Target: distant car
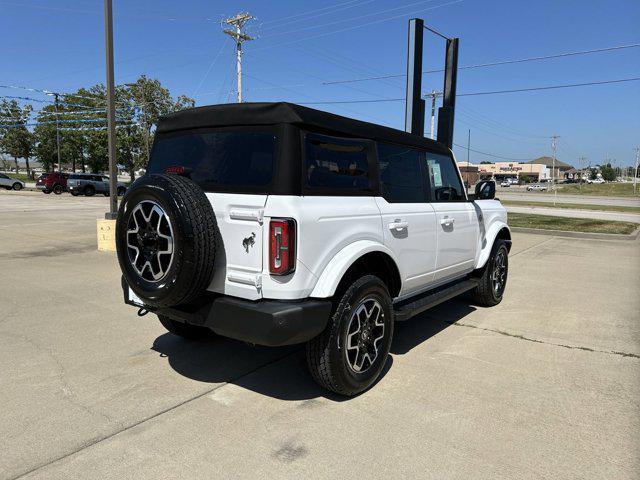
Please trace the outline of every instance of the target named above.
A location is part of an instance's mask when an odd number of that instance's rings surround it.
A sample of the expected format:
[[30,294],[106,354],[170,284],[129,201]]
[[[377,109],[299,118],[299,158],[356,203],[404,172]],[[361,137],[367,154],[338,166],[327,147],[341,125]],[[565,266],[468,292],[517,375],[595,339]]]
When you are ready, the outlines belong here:
[[22,190],[25,186],[25,184],[22,180],[15,179],[5,174],[0,173],[0,186],[8,190],[12,189],[16,191]]
[[532,184],[526,187],[527,192],[528,191],[545,191],[547,190],[547,186],[539,184]]
[[503,181],[500,185],[502,187],[509,187],[511,186],[511,182],[507,180]]
[[587,183],[592,184],[601,184],[606,183],[604,179],[599,177],[600,178],[592,179],[587,180]]
[[[89,174],[78,173],[74,174],[70,174],[68,181],[68,191],[74,196],[83,195],[88,196],[92,196],[97,193],[101,193],[105,196],[109,196],[109,178],[106,176],[98,174]],[[124,183],[118,182],[117,187],[117,192],[118,196],[123,196],[126,191],[126,186]]]
[[67,182],[68,174],[61,172],[53,172],[49,173],[43,173],[38,179],[36,183],[36,188],[49,195],[52,192],[57,195],[62,193],[67,190]]

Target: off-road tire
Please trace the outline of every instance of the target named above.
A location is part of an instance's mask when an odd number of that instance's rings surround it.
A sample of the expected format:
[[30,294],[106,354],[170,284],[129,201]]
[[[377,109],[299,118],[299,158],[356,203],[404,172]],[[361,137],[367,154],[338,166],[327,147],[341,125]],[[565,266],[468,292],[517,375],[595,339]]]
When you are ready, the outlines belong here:
[[[326,328],[321,334],[307,343],[306,348],[306,355],[308,367],[313,378],[323,388],[342,395],[351,396],[358,394],[370,388],[380,375],[386,363],[393,335],[393,328],[394,322],[391,298],[386,285],[378,277],[371,275],[366,275],[357,279],[342,293],[337,294],[334,306]],[[347,328],[354,308],[367,298],[373,298],[380,303],[384,317],[384,334],[380,351],[371,366],[365,372],[357,373],[352,370],[348,363],[345,351],[346,345]]]
[[80,195],[79,192],[75,191],[72,191],[70,192],[72,196],[76,197]]
[[94,187],[90,185],[86,187],[85,186],[83,193],[84,195],[89,197],[94,196],[96,192]]
[[59,195],[63,193],[64,192],[64,188],[62,185],[58,184],[57,184],[53,187],[52,191],[55,195]]
[[[489,258],[485,266],[478,272],[479,276],[479,284],[471,293],[475,303],[481,306],[494,306],[500,303],[502,300],[506,286],[508,273],[508,244],[503,240],[497,239],[494,244]],[[499,254],[504,255],[505,266],[506,270],[504,276],[504,284],[499,292],[494,287],[494,281],[493,277],[496,267],[496,261]]]
[[21,183],[17,182],[15,183],[14,183],[12,187],[14,191],[18,191],[22,190],[23,187]]
[[[212,278],[216,246],[217,232],[215,216],[210,202],[201,188],[190,179],[171,174],[153,174],[143,176],[134,182],[125,195],[120,207],[116,224],[116,244],[119,264],[129,286],[146,304],[155,307],[168,307],[188,303],[206,291]],[[156,202],[165,212],[170,221],[174,239],[173,254],[171,265],[163,278],[157,282],[148,281],[138,275],[129,258],[127,247],[127,225],[136,205],[146,200]]]
[[213,331],[208,328],[189,324],[176,321],[162,315],[158,315],[158,318],[161,324],[171,333],[188,340],[201,340],[213,337],[214,335]]
[[43,193],[48,195],[51,194],[51,190],[47,190],[45,189],[41,191],[43,192]]

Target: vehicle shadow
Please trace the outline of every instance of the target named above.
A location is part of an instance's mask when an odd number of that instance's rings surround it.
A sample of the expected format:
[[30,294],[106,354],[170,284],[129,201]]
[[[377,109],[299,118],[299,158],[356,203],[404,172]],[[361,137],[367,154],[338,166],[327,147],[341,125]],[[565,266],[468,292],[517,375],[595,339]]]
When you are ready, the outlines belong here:
[[[243,342],[219,337],[214,337],[208,341],[190,342],[171,334],[167,333],[156,338],[151,349],[168,359],[168,364],[174,371],[187,378],[203,383],[231,383],[260,394],[283,400],[294,401],[312,400],[321,397],[334,401],[343,401],[349,399],[326,391],[314,382],[307,370],[304,347],[299,345],[295,346],[273,348],[249,345]],[[476,309],[463,300],[451,300],[408,321],[397,323],[389,357],[386,362],[380,378],[384,377],[390,369],[394,361],[394,355],[403,355],[475,310]]]

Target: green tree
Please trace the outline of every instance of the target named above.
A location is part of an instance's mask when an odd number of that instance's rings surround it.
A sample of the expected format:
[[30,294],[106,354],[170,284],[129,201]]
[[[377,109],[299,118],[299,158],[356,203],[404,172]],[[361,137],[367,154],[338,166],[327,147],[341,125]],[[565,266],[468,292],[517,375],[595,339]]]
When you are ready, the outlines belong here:
[[611,167],[610,163],[605,165],[601,166],[601,174],[603,179],[607,181],[615,181],[616,177],[616,175],[615,170]]
[[28,124],[32,110],[32,106],[28,104],[24,106],[20,106],[16,100],[3,100],[0,104],[0,139],[0,150],[14,158],[16,173],[19,173],[18,158],[25,158],[27,175],[30,175],[30,170],[29,159],[33,153],[35,143],[33,134],[28,128]]
[[589,171],[589,179],[591,180],[595,180],[597,177],[598,170],[595,168],[590,168]]

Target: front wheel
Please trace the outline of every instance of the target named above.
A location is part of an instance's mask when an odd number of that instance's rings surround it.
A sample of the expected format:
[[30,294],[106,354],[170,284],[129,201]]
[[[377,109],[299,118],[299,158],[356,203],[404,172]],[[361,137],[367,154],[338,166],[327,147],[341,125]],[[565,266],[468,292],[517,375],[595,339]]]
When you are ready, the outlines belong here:
[[188,340],[196,340],[210,338],[215,334],[211,330],[205,327],[197,326],[175,321],[163,315],[157,315],[160,322],[169,332],[179,336]]
[[53,192],[55,195],[59,195],[63,193],[64,189],[65,188],[61,185],[58,184],[53,187]]
[[358,394],[369,388],[379,378],[387,359],[392,339],[394,323],[391,300],[387,287],[379,278],[372,275],[367,275],[358,279],[338,298],[331,317],[324,332],[307,343],[306,354],[309,369],[315,381],[321,386],[336,393],[349,396]]
[[491,255],[486,264],[479,279],[479,284],[473,291],[473,296],[476,303],[482,306],[494,306],[501,303],[506,286],[508,274],[508,250],[507,243],[503,240],[497,239],[492,250]]
[[23,187],[21,183],[15,182],[12,187],[14,191],[18,191],[22,190]]
[[90,197],[96,194],[95,189],[93,186],[86,186],[84,190],[84,195]]

